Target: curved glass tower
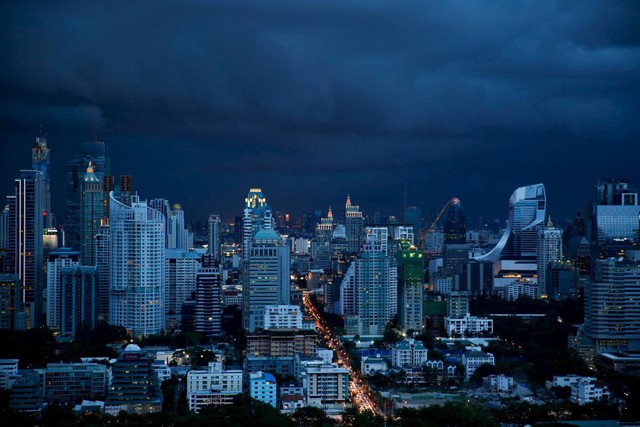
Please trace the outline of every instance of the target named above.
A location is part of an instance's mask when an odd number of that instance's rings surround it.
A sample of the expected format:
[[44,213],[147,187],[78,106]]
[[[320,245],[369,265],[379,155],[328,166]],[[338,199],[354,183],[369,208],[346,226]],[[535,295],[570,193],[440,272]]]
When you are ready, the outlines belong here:
[[546,211],[546,195],[543,183],[518,188],[513,192],[509,200],[509,217],[505,231],[497,245],[489,252],[476,259],[483,260],[488,260],[496,263],[501,260],[518,260],[535,262],[537,258],[537,250],[538,226],[544,223]]

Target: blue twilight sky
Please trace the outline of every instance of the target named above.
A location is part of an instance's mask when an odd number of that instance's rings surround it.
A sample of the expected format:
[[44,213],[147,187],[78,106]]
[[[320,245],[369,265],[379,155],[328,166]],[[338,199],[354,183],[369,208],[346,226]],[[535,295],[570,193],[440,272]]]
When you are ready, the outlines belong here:
[[114,173],[134,175],[135,187],[143,198],[163,197],[182,204],[188,217],[204,218],[210,212],[221,212],[226,220],[240,213],[248,187],[261,185],[273,209],[292,212],[342,206],[347,193],[368,213],[401,214],[405,183],[410,202],[429,214],[454,195],[461,199],[467,215],[506,218],[507,199],[516,186],[544,182],[547,188],[550,214],[563,220],[585,206],[597,177],[625,177],[640,187],[640,1],[541,1],[376,1],[245,0],[241,1],[3,2],[0,11],[0,196],[7,194],[19,169],[29,167],[31,146],[41,123],[52,150],[54,209],[63,220],[64,166],[91,135],[94,122],[100,138],[108,143]]

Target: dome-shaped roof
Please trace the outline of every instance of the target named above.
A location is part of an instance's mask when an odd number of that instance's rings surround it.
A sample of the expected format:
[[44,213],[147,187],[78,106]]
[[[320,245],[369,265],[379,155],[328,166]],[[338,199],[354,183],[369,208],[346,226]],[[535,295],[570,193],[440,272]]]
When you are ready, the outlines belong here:
[[125,348],[124,352],[130,352],[141,351],[141,349],[138,345],[134,344],[128,344]]
[[276,231],[272,230],[259,230],[254,237],[254,240],[278,240],[281,238],[280,237]]

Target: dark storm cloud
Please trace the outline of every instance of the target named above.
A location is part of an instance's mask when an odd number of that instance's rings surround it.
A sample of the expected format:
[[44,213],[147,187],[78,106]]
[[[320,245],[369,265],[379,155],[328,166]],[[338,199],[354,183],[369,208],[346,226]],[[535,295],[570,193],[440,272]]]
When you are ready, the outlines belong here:
[[[219,209],[229,215],[239,210],[241,198],[249,185],[262,185],[275,209],[312,209],[343,202],[344,194],[351,191],[367,209],[398,210],[405,182],[413,202],[432,210],[454,194],[464,199],[466,208],[481,214],[500,215],[513,186],[545,181],[552,203],[565,215],[582,204],[597,176],[620,173],[640,183],[640,174],[628,159],[639,156],[640,6],[637,2],[589,1],[536,2],[312,1],[199,2],[65,3],[4,4],[0,24],[0,121],[6,142],[29,141],[42,122],[53,146],[68,145],[58,153],[70,157],[95,123],[112,150],[115,171],[134,174],[144,197],[164,196],[181,202],[196,215]],[[14,159],[29,147],[25,142],[4,157]],[[16,174],[3,164],[3,183]],[[574,198],[560,196],[572,190]],[[66,160],[59,157],[58,171]]]

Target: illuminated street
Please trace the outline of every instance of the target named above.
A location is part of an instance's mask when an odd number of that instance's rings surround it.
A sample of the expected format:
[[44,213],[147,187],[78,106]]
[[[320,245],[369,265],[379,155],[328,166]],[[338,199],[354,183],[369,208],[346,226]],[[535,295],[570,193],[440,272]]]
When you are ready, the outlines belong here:
[[350,379],[349,386],[351,398],[353,402],[360,412],[369,411],[377,415],[385,416],[376,405],[372,392],[368,385],[357,370],[353,369],[349,355],[331,329],[327,326],[319,312],[315,308],[311,302],[308,295],[304,295],[303,302],[309,316],[315,320],[318,333],[327,346],[335,352],[338,364],[344,367],[349,371]]

